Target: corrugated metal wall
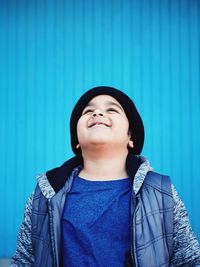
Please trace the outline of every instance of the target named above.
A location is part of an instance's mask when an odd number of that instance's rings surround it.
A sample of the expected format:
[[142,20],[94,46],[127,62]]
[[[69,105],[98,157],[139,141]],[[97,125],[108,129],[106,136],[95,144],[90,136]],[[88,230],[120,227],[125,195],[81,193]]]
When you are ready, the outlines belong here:
[[0,0],[0,103],[1,129],[0,133],[1,151],[1,171],[0,194],[1,211],[0,228],[0,257],[11,256],[15,248],[15,239],[22,217],[25,201],[34,188],[35,182],[34,176],[60,164],[72,155],[69,140],[69,119],[72,108],[78,98],[85,90],[97,85],[108,85],[120,88],[134,99],[144,120],[146,131],[146,141],[143,154],[149,158],[155,170],[171,175],[173,181],[187,206],[194,230],[200,238],[199,215],[199,202],[200,170],[199,165],[200,137],[199,39],[199,26],[200,8],[198,0],[126,0],[73,0],[69,1],[43,0],[24,1],[20,0]]

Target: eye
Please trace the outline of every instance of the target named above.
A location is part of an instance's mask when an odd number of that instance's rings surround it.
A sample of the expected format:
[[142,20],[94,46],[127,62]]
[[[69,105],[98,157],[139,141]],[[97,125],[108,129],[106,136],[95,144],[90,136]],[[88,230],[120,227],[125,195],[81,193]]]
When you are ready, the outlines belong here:
[[118,110],[114,108],[108,108],[107,111],[109,112],[113,112],[116,113],[114,112],[118,113]]
[[82,115],[88,114],[89,113],[93,113],[93,110],[91,109],[85,109],[87,110],[83,111]]

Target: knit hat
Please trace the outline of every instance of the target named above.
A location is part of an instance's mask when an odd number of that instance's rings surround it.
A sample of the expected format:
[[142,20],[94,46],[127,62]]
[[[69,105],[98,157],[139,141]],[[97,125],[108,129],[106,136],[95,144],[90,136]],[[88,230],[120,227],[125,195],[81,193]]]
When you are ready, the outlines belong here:
[[73,152],[77,155],[80,154],[80,150],[77,150],[76,147],[78,143],[77,130],[77,124],[79,119],[82,114],[82,112],[87,104],[95,97],[99,95],[109,95],[116,99],[122,106],[127,117],[129,122],[129,127],[131,135],[131,139],[132,139],[134,144],[134,148],[129,148],[130,152],[137,155],[141,153],[143,147],[144,139],[144,128],[142,120],[133,102],[126,94],[119,90],[115,88],[106,86],[100,86],[91,89],[84,93],[80,98],[74,107],[71,115],[70,124],[71,144]]

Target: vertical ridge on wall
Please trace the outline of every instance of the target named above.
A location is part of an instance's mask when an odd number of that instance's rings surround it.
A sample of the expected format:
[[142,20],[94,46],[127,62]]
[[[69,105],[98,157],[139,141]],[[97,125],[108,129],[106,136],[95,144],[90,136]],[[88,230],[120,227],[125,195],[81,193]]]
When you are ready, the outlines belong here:
[[62,164],[66,159],[73,155],[70,145],[69,121],[72,108],[82,93],[93,86],[108,85],[121,89],[132,97],[144,120],[146,137],[143,155],[148,157],[155,170],[159,172],[169,174],[185,203],[189,213],[194,230],[200,238],[198,211],[199,195],[198,191],[200,171],[198,165],[200,145],[199,137],[200,133],[200,82],[199,78],[200,72],[200,28],[200,5],[198,0],[178,0],[170,1],[150,0],[111,0],[95,1],[89,0],[49,1],[1,0],[0,5],[0,95],[0,109],[1,123],[0,140],[2,149],[1,162],[2,177],[0,187],[0,203],[2,203],[2,218],[0,222],[0,257],[10,256],[14,253],[17,231],[22,220],[25,202],[36,184],[35,175]]

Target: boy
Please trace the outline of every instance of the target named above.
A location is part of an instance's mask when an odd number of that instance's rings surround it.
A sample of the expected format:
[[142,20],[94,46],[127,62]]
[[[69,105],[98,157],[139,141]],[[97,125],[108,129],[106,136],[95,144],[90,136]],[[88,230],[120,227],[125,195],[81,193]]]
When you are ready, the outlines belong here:
[[71,141],[72,149],[76,156],[66,162],[61,166],[38,176],[38,184],[26,207],[25,216],[18,238],[18,246],[11,266],[67,266],[71,267],[80,266],[137,266],[141,267],[174,266],[197,266],[200,258],[200,247],[191,229],[185,208],[168,176],[164,176],[153,172],[148,160],[140,156],[144,140],[144,129],[142,120],[132,100],[122,92],[114,88],[102,86],[94,88],[88,91],[79,99],[72,112],[70,123]]

